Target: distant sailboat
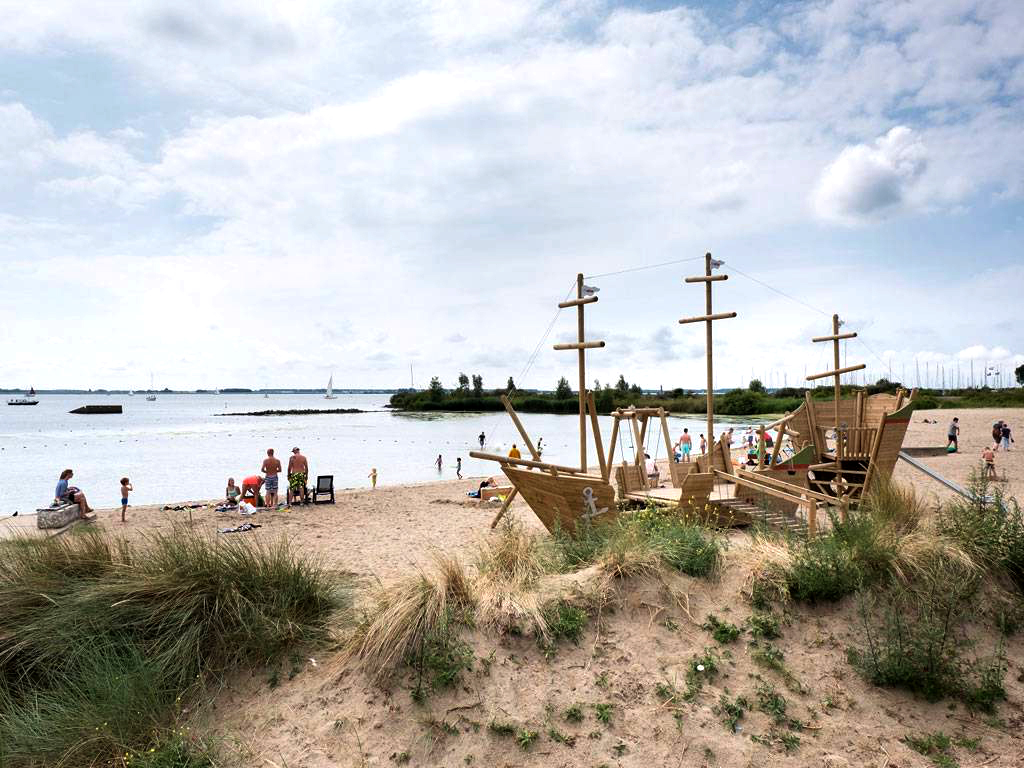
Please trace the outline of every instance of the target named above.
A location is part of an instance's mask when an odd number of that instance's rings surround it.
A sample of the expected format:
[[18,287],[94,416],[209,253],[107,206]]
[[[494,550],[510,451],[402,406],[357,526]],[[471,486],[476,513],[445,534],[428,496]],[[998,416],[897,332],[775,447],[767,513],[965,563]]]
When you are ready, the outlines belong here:
[[326,390],[325,399],[336,399],[336,397],[333,393],[333,374],[331,374]]
[[129,396],[134,396],[134,394],[135,394],[133,390],[130,390],[128,393]]
[[216,389],[215,387],[214,394],[216,395],[220,395],[221,393],[221,392],[218,386]]
[[153,378],[153,374],[151,371],[151,381],[150,392],[145,399],[148,401],[155,401],[157,398],[154,389]]

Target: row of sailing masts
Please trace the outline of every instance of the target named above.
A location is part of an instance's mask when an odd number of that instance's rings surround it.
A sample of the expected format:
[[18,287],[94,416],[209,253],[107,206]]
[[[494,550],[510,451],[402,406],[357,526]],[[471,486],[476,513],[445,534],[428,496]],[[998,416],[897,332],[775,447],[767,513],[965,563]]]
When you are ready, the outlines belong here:
[[[714,382],[713,359],[713,323],[720,320],[737,318],[736,311],[714,313],[713,304],[713,283],[729,280],[727,274],[716,274],[712,272],[725,263],[714,259],[709,251],[705,256],[705,274],[683,278],[686,284],[703,284],[705,289],[705,314],[679,319],[680,324],[704,323],[706,339],[706,427],[710,442],[714,443]],[[553,345],[555,350],[575,350],[578,354],[580,458],[580,470],[587,472],[587,432],[586,419],[587,403],[586,380],[586,350],[605,347],[605,341],[587,341],[585,337],[585,306],[598,302],[597,289],[584,285],[584,275],[579,273],[576,282],[576,298],[559,303],[559,309],[576,307],[577,311],[577,342]],[[841,376],[865,368],[864,364],[840,367],[840,341],[857,337],[855,332],[839,333],[842,323],[837,315],[832,316],[832,334],[813,338],[813,343],[833,341],[833,370],[806,376],[807,382],[829,377],[834,377],[835,429],[840,429]]]

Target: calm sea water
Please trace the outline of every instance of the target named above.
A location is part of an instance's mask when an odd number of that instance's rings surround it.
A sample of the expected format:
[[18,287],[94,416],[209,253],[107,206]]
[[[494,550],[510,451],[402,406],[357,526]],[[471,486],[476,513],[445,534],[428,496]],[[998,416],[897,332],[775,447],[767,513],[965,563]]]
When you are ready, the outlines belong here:
[[[284,464],[292,447],[298,445],[309,459],[311,474],[334,474],[336,488],[367,487],[370,468],[377,467],[379,485],[455,478],[455,458],[462,456],[464,476],[495,474],[496,464],[469,458],[469,450],[478,448],[477,437],[482,430],[487,436],[486,450],[504,454],[519,437],[505,413],[471,414],[403,414],[384,409],[388,395],[340,395],[328,402],[321,395],[162,395],[150,403],[141,395],[41,395],[37,407],[0,406],[0,516],[31,512],[50,503],[59,474],[66,466],[75,470],[74,484],[83,489],[94,507],[112,507],[119,504],[119,478],[129,476],[134,486],[132,503],[141,505],[220,497],[229,475],[237,480],[258,472],[267,448],[274,448]],[[578,463],[578,417],[526,414],[521,417],[533,440],[543,436],[545,460],[572,465]],[[257,417],[222,416],[218,414],[273,409],[320,409],[358,408],[369,412],[357,414]],[[69,410],[87,404],[122,404],[122,415],[74,415]],[[695,435],[704,430],[703,419],[670,419],[674,440],[685,426]],[[606,449],[611,430],[611,418],[602,417],[601,426]],[[440,474],[433,463],[440,452],[445,465]],[[662,458],[666,452],[662,443],[655,452]],[[648,449],[655,455],[653,436]]]

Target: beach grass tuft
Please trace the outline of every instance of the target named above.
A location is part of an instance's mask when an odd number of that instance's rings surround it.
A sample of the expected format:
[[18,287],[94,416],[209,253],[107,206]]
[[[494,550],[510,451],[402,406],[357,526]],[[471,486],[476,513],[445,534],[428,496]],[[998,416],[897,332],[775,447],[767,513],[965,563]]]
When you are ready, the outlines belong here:
[[328,616],[345,603],[336,581],[316,562],[297,557],[286,544],[237,539],[210,541],[182,527],[167,533],[154,534],[137,543],[110,538],[97,531],[56,539],[17,539],[0,543],[0,579],[6,583],[0,594],[0,764],[16,767],[51,763],[91,765],[158,744],[182,707],[212,680],[241,665],[264,665],[280,657],[289,647],[326,638]]

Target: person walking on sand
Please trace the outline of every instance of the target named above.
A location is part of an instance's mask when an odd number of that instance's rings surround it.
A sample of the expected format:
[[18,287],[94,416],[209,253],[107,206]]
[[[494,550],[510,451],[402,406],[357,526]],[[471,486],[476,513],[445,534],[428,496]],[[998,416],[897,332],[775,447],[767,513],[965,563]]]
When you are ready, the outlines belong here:
[[521,454],[517,447],[516,443],[513,443],[512,447],[508,454],[508,457],[514,459],[521,459]]
[[482,430],[480,434],[478,437],[479,444],[481,449],[483,449],[485,444],[485,434]]
[[461,474],[462,466],[462,461],[461,457],[457,457],[456,470],[456,474],[458,479],[463,479]]
[[267,458],[262,462],[261,472],[265,474],[265,480],[264,489],[266,493],[266,507],[273,508],[277,506],[278,498],[279,474],[282,470],[281,462],[274,455],[274,449],[267,449]]
[[995,422],[992,429],[993,445],[993,450],[998,450],[1001,440],[1003,422],[1001,420]]
[[995,464],[995,452],[993,448],[987,445],[982,452],[982,457],[985,463],[984,470],[984,479],[997,479],[997,474]]
[[377,480],[377,470],[374,466],[368,476],[371,481],[371,488],[374,489],[376,488]]
[[442,456],[440,453],[435,461],[435,465],[437,469],[438,473],[441,473],[443,464]]
[[1012,437],[1011,428],[1007,422],[1003,422],[1001,428],[1001,440],[1003,449],[1005,452],[1009,452],[1011,442],[1015,442]]
[[288,485],[287,500],[289,504],[298,499],[298,503],[306,504],[306,484],[309,472],[307,460],[298,447],[293,447],[291,458],[289,458],[287,475],[288,479]]
[[128,477],[123,477],[120,481],[121,503],[121,522],[124,523],[126,518],[126,511],[128,504],[128,497],[133,488]]
[[954,417],[947,430],[947,451],[952,447],[952,452],[958,452],[958,438],[960,431],[959,421],[957,417]]
[[66,503],[77,504],[79,508],[79,515],[80,519],[86,519],[88,514],[94,511],[88,504],[84,493],[79,488],[69,485],[69,481],[73,476],[73,470],[69,468],[64,470],[61,474],[55,490],[55,501],[61,503]]

